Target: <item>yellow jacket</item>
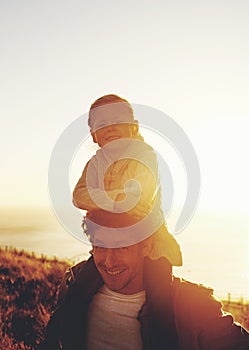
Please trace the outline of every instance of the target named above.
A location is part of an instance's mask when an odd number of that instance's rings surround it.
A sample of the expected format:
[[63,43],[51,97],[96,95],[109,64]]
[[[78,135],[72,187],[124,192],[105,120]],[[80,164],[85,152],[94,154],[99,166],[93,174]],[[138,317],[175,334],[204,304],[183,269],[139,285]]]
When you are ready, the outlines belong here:
[[[130,244],[134,244],[147,238],[154,234],[155,244],[150,256],[153,260],[163,255],[170,261],[172,265],[178,266],[182,265],[182,256],[179,245],[173,236],[168,232],[165,221],[164,214],[161,207],[161,191],[156,154],[151,146],[140,140],[124,140],[123,152],[115,151],[115,141],[109,144],[103,148],[99,149],[86,165],[82,174],[73,192],[73,202],[76,207],[87,211],[87,219],[88,233],[91,237],[92,242],[94,243],[93,234],[98,230],[107,236],[111,236],[108,242],[113,241],[108,245],[114,247],[118,240]],[[119,195],[123,196],[124,200],[116,201]]]

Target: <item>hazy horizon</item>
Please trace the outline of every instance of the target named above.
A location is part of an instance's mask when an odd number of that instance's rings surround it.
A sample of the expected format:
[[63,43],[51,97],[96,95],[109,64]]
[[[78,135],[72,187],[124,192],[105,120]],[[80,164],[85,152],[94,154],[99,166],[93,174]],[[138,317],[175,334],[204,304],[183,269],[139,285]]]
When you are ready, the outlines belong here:
[[[246,220],[246,216],[229,217],[225,215],[221,216],[214,213],[200,213],[198,209],[192,221],[186,229],[180,234],[176,236],[182,248],[184,260],[183,267],[178,268],[174,268],[174,273],[179,276],[194,282],[203,284],[214,288],[217,296],[222,297],[227,296],[228,291],[235,298],[243,297],[249,301],[249,286],[248,282],[249,278],[248,268],[249,252],[249,239],[245,221],[245,230],[238,233],[234,232],[237,225],[236,221]],[[0,246],[10,246],[53,257],[75,259],[86,259],[89,255],[90,245],[80,241],[74,237],[62,227],[51,208],[7,208],[1,208],[0,233]],[[224,225],[230,225],[230,231],[224,232]]]

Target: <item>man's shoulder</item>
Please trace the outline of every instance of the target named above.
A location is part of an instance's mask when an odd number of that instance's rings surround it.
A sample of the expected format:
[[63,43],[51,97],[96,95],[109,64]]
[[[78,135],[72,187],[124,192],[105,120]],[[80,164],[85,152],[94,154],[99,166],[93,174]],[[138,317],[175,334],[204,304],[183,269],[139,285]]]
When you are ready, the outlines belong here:
[[180,293],[183,292],[190,296],[195,295],[195,296],[206,295],[212,295],[214,290],[211,288],[198,283],[188,281],[188,280],[182,278],[176,277],[174,277],[173,282],[173,286],[175,291]]
[[87,260],[83,260],[71,266],[66,270],[63,278],[60,284],[58,291],[58,296],[57,296],[59,301],[64,301],[69,285],[75,280],[78,274],[85,264],[86,264]]
[[221,316],[222,312],[222,304],[213,294],[213,289],[205,286],[201,284],[194,283],[180,278],[175,277],[173,283],[174,299],[175,307],[178,313],[187,315],[191,318],[196,320],[213,318],[214,317]]

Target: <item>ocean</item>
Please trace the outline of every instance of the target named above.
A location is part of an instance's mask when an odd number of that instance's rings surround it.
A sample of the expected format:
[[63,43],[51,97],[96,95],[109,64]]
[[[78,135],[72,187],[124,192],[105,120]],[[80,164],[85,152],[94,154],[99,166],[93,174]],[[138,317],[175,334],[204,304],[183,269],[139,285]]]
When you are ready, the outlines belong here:
[[[183,267],[174,267],[174,274],[196,283],[200,283],[213,288],[216,296],[220,298],[226,298],[229,292],[232,299],[240,299],[249,300],[249,245],[248,224],[246,217],[233,217],[225,215],[223,217],[209,213],[201,214],[197,213],[192,221],[184,231],[176,237],[180,244],[183,254]],[[56,256],[61,259],[69,259],[76,262],[89,256],[90,245],[74,237],[63,228],[50,208],[2,208],[0,223],[0,247],[9,246],[35,253],[39,255],[43,254],[52,257]]]

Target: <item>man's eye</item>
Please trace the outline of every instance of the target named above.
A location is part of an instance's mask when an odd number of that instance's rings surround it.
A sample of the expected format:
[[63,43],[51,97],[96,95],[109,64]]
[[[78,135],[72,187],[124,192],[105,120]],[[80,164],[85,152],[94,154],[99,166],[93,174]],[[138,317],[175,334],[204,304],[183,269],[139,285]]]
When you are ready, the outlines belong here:
[[128,246],[126,246],[118,248],[121,250],[119,251],[124,251],[128,250]]
[[105,248],[101,246],[94,246],[94,250],[98,252],[105,252],[106,248]]

